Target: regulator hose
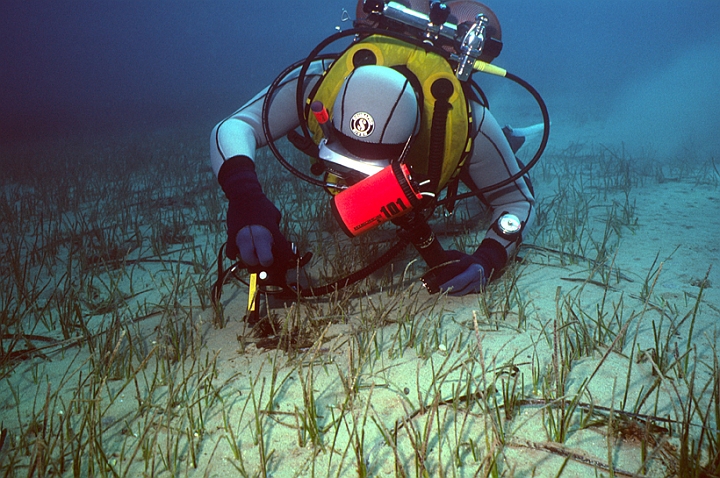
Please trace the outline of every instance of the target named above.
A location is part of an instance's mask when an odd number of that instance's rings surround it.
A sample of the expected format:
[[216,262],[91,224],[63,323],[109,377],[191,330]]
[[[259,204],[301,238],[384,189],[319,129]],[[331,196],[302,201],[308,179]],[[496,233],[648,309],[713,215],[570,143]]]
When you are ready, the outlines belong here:
[[[340,54],[320,54],[326,47],[344,38],[355,36],[381,35],[401,40],[447,57],[446,51],[399,33],[375,28],[361,27],[350,29],[331,35],[317,45],[305,59],[295,62],[283,71],[269,86],[263,106],[261,122],[268,147],[279,162],[294,175],[314,185],[325,187],[329,186],[323,181],[306,175],[287,161],[277,147],[269,126],[269,111],[275,92],[291,71],[301,67],[297,78],[298,86],[296,90],[296,102],[302,133],[307,139],[312,138],[305,120],[308,115],[304,92],[305,78],[312,62],[327,59],[336,59]],[[541,142],[534,156],[519,172],[493,185],[439,201],[438,205],[483,194],[501,188],[522,178],[538,162],[546,147],[549,136],[550,123],[548,110],[544,101],[536,89],[525,80],[509,72],[503,71],[503,77],[515,82],[531,94],[537,103],[541,111],[544,127]]]
[[549,114],[545,102],[535,88],[526,81],[511,73],[506,72],[504,77],[518,84],[528,91],[536,101],[540,109],[542,116],[544,125],[542,138],[539,146],[535,154],[531,160],[515,174],[493,185],[482,188],[474,188],[470,192],[446,198],[438,202],[437,205],[442,205],[452,201],[460,200],[475,196],[479,196],[491,191],[501,188],[516,181],[526,175],[533,166],[537,163],[544,152],[549,138],[550,123]]
[[[404,250],[409,242],[407,238],[400,238],[395,244],[370,264],[344,277],[326,285],[295,290],[288,285],[281,290],[273,291],[264,290],[263,292],[269,295],[284,295],[290,298],[298,296],[305,298],[312,297],[319,297],[342,289],[364,279],[388,263],[391,259]],[[228,269],[223,268],[224,244],[219,251],[217,261],[217,277],[211,289],[211,303],[217,308],[222,295],[222,288],[231,275],[235,275],[235,271],[245,268],[241,261],[236,261]],[[236,276],[238,280],[248,285],[245,281]]]

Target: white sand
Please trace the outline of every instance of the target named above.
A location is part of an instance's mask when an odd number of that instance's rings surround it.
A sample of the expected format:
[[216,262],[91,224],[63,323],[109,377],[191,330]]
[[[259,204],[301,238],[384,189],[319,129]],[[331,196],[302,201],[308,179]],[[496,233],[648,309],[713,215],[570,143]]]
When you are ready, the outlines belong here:
[[[555,228],[571,217],[552,217],[522,251],[524,261],[481,295],[458,298],[428,295],[419,284],[420,263],[410,267],[402,283],[399,262],[393,285],[340,300],[336,297],[272,310],[280,322],[291,316],[292,336],[299,340],[290,352],[262,348],[244,320],[248,288],[236,283],[224,287],[224,328],[213,327],[213,311],[187,308],[199,303],[193,283],[210,283],[212,271],[203,276],[185,264],[136,263],[119,287],[137,292],[119,315],[128,325],[108,339],[105,353],[91,353],[86,343],[22,361],[4,374],[0,403],[7,435],[0,465],[24,475],[30,462],[42,469],[59,470],[58,450],[65,447],[64,474],[71,476],[74,463],[81,461],[82,474],[182,476],[258,476],[354,476],[364,467],[368,476],[494,476],[536,476],[586,476],[631,475],[663,476],[675,474],[680,458],[682,421],[701,422],[710,392],[704,388],[712,378],[720,306],[717,238],[720,231],[718,178],[708,169],[700,175],[667,167],[664,183],[647,174],[626,193],[588,187],[581,196],[592,206],[584,217],[587,232],[575,243],[560,242]],[[551,251],[560,249],[594,259],[605,228],[612,203],[634,205],[637,224],[619,225],[608,244],[612,274],[588,260]],[[131,324],[140,303],[165,304],[174,284],[184,284],[176,317],[156,315]],[[577,186],[573,178],[554,177],[546,182],[534,171],[541,208],[568,185]],[[204,258],[211,260],[218,236],[194,226],[195,246],[209,242]],[[110,315],[88,315],[87,324],[92,331],[109,329]],[[47,463],[37,458],[43,446],[55,451],[55,459]],[[87,469],[102,448],[109,464]],[[690,396],[703,413],[686,417]],[[62,339],[58,331],[23,331]],[[41,424],[49,387],[48,423]],[[136,370],[133,374],[103,372],[103,362],[108,370]],[[647,428],[638,414],[656,417]],[[191,252],[168,256],[190,261]],[[690,434],[697,439],[702,428],[692,425]],[[322,268],[318,253],[310,271]],[[74,448],[58,440],[77,440]],[[444,237],[447,247],[458,237]],[[389,280],[381,271],[377,283]],[[658,357],[654,326],[661,349]],[[702,300],[694,311],[702,285]]]

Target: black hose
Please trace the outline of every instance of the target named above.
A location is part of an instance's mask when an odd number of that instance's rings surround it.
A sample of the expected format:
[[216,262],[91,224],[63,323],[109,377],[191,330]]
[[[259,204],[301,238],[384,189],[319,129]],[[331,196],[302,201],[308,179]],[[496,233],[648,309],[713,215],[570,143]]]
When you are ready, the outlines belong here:
[[[448,53],[441,49],[415,40],[399,33],[366,27],[346,30],[332,35],[321,42],[311,51],[307,58],[294,63],[283,71],[273,82],[268,89],[262,112],[262,121],[263,131],[269,148],[280,163],[294,175],[312,184],[323,187],[328,186],[325,182],[309,176],[303,173],[288,162],[277,147],[270,131],[268,118],[270,106],[274,95],[274,91],[291,71],[302,65],[298,76],[298,87],[296,91],[296,100],[300,125],[303,135],[307,138],[312,138],[304,119],[308,114],[304,98],[304,91],[305,77],[312,62],[317,60],[337,58],[337,54],[320,55],[321,51],[329,45],[341,39],[352,36],[377,34],[403,40],[447,57]],[[546,147],[549,136],[550,122],[547,107],[543,99],[534,87],[524,80],[507,71],[504,77],[518,84],[528,91],[536,101],[541,111],[544,127],[543,136],[539,147],[532,159],[517,173],[493,185],[439,201],[436,205],[442,205],[446,203],[484,194],[503,187],[520,179],[538,162]]]
[[[288,286],[276,291],[262,291],[269,295],[281,295],[290,298],[296,297],[298,295],[303,298],[312,297],[319,297],[339,290],[356,283],[364,279],[385,265],[404,249],[409,242],[406,238],[402,238],[393,245],[393,246],[367,266],[329,284],[318,287],[312,287],[304,289],[300,289],[299,294]],[[211,289],[211,302],[216,308],[222,296],[222,288],[230,276],[239,268],[243,268],[242,262],[238,261],[231,265],[227,270],[222,267],[224,246],[223,244],[218,255],[218,276]],[[242,283],[248,284],[241,280]]]
[[438,202],[437,205],[442,205],[451,201],[455,201],[475,196],[479,196],[491,191],[501,188],[516,181],[526,175],[533,166],[537,163],[544,152],[549,138],[550,122],[549,115],[546,104],[540,95],[534,87],[524,80],[515,75],[508,72],[505,77],[515,82],[527,90],[534,98],[540,108],[543,120],[544,127],[541,142],[533,158],[517,173],[493,185],[480,189],[474,189],[467,193],[446,198]]
[[[276,145],[269,126],[269,111],[272,104],[275,92],[282,82],[290,73],[301,65],[305,65],[307,58],[293,63],[279,74],[268,88],[263,105],[261,116],[261,120],[263,131],[266,141],[268,147],[280,164],[297,177],[309,183],[317,186],[326,187],[326,182],[312,177],[305,174],[287,161]],[[304,90],[304,81],[307,68],[298,77],[297,91],[301,97]],[[303,116],[299,116],[300,124],[306,138],[310,138]],[[313,60],[332,59],[337,57],[332,55],[321,56],[319,55]]]
[[316,297],[325,295],[339,290],[343,288],[356,283],[365,278],[385,265],[394,257],[402,251],[407,245],[409,241],[401,239],[369,265],[353,273],[330,284],[316,288],[310,288],[300,290],[300,297]]

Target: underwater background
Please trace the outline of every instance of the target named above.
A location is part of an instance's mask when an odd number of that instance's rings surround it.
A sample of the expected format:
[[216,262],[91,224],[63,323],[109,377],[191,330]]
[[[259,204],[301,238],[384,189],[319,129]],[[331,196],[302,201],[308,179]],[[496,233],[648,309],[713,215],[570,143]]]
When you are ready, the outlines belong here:
[[[337,26],[348,29],[350,22],[341,22],[343,8],[354,18],[355,1],[327,0],[257,2],[220,0],[211,2],[175,1],[59,2],[10,0],[3,2],[0,29],[0,132],[3,142],[52,135],[90,134],[128,129],[141,130],[184,124],[211,126],[267,84],[290,62],[302,58]],[[717,153],[720,143],[718,136],[720,63],[720,7],[714,0],[567,1],[500,0],[489,3],[503,26],[504,50],[495,63],[531,82],[546,98],[554,122],[571,121],[592,125],[601,122],[604,126],[601,139],[657,148],[670,155],[690,143]],[[493,107],[497,115],[504,108]]]
[[[587,476],[720,477],[720,215],[720,94],[720,7],[717,0],[563,1],[489,0],[503,27],[504,52],[493,62],[532,84],[546,100],[552,122],[548,149],[530,174],[536,193],[537,219],[521,247],[519,259],[482,293],[458,298],[428,293],[419,283],[426,266],[407,250],[368,277],[335,293],[288,303],[263,297],[257,322],[250,320],[247,272],[218,267],[218,252],[225,239],[226,202],[209,165],[208,139],[213,126],[270,83],[289,64],[304,57],[328,35],[351,27],[356,4],[349,0],[266,1],[4,0],[0,6],[0,476],[425,476],[582,477]],[[258,151],[256,166],[266,194],[282,211],[284,232],[313,258],[303,269],[312,287],[330,284],[385,256],[397,236],[389,223],[352,240],[336,226],[325,191],[302,182],[278,165],[266,148]],[[488,219],[478,200],[460,201],[452,216],[438,210],[429,221],[444,247],[471,252],[484,237]],[[499,123],[522,127],[540,122],[538,108],[526,91],[503,79],[475,74]],[[282,140],[277,145],[290,161],[305,169],[308,160]],[[534,137],[518,153],[525,162],[540,142]]]

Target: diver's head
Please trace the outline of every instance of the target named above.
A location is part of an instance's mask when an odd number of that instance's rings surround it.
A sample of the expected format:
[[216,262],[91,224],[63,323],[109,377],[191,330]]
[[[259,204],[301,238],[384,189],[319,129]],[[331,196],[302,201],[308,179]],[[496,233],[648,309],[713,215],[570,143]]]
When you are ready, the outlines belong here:
[[402,160],[412,140],[420,128],[420,108],[417,95],[407,77],[398,71],[388,67],[373,65],[358,66],[345,79],[334,102],[332,113],[333,134],[331,141],[321,143],[320,156],[330,171],[353,182],[376,173],[392,162]]

